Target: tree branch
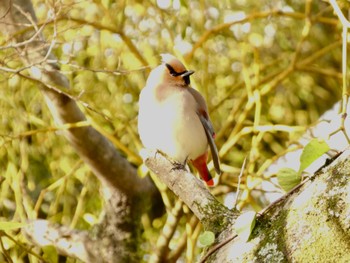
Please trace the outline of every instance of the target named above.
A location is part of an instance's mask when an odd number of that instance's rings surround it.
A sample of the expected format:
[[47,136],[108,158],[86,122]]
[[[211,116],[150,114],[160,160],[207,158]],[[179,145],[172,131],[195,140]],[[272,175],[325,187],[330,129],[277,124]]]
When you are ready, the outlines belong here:
[[[238,24],[242,24],[256,19],[269,18],[273,16],[283,16],[292,18],[297,19],[304,19],[307,17],[304,13],[294,12],[285,12],[279,9],[276,9],[263,12],[257,12],[231,22],[219,24],[204,32],[197,42],[194,45],[190,53],[188,53],[185,57],[186,60],[190,61],[194,55],[195,51],[205,43],[211,36],[231,27],[232,26]],[[338,21],[335,19],[324,17],[315,16],[310,18],[310,22],[318,22],[327,24],[332,25],[338,25]]]
[[163,228],[162,232],[157,241],[156,248],[153,254],[150,259],[150,262],[155,263],[160,263],[165,261],[167,256],[169,252],[169,244],[174,234],[182,215],[183,215],[183,204],[182,200],[178,199],[172,210],[168,214],[167,220]]
[[[153,191],[154,187],[149,178],[141,179],[137,174],[136,170],[126,159],[122,158],[113,145],[102,135],[90,126],[67,130],[66,133],[67,138],[75,149],[94,172],[101,179],[107,182],[128,195],[140,194],[138,193]],[[58,124],[71,123],[86,121],[84,114],[79,108],[76,102],[62,92],[58,92],[54,86],[69,88],[69,83],[66,77],[59,72],[57,64],[51,63],[40,69],[36,68],[36,71],[30,79],[43,87],[43,91],[46,101],[55,120]],[[15,12],[14,8],[3,18],[9,22],[23,22],[29,20],[22,13],[30,14],[36,22],[34,11],[29,1],[25,0],[18,0],[13,2],[24,10],[21,12]],[[28,46],[24,50],[26,53],[26,57],[31,63],[32,67],[38,60],[40,64],[45,62],[47,57],[54,60],[53,54],[47,55],[47,47],[41,53],[37,52],[32,52]],[[15,26],[9,27],[5,27],[8,34],[13,34],[20,29]],[[35,45],[37,40],[33,39],[31,45]],[[28,36],[30,40],[33,36]],[[38,37],[42,38],[40,33]],[[114,176],[118,173],[118,177]],[[37,35],[37,33],[32,34]]]
[[[91,126],[82,126],[65,130],[64,134],[74,149],[102,182],[105,202],[105,212],[103,220],[96,228],[98,233],[93,237],[90,248],[82,248],[82,242],[78,232],[72,232],[72,236],[68,239],[63,239],[64,243],[53,242],[59,249],[66,250],[67,254],[79,257],[79,253],[73,254],[67,250],[83,249],[82,255],[91,253],[96,256],[85,256],[83,261],[92,262],[97,262],[88,258],[99,258],[99,261],[108,262],[137,261],[139,247],[138,243],[141,215],[149,205],[151,199],[157,196],[158,192],[148,176],[142,180],[138,175],[136,169],[124,158],[120,154],[109,140]],[[52,44],[48,46],[43,45],[43,38],[36,23],[36,17],[30,0],[10,0],[0,7],[0,14],[5,14],[0,22],[2,29],[18,43],[26,42],[28,44],[16,46],[21,53],[21,58],[26,66],[30,65],[31,77],[26,77],[38,84],[56,123],[63,125],[67,123],[77,123],[86,121],[84,114],[79,108],[75,101],[57,88],[69,88],[69,80],[61,74],[55,58],[51,53]],[[78,235],[79,242],[74,241],[74,234]],[[49,233],[58,234],[51,229]],[[32,30],[25,30],[28,25]],[[55,42],[55,34],[51,43]]]
[[350,253],[348,238],[350,234],[349,229],[349,214],[350,208],[349,203],[350,181],[348,177],[350,170],[350,150],[348,149],[330,164],[314,175],[312,179],[306,182],[298,188],[287,195],[257,219],[256,225],[249,241],[245,241],[231,235],[222,241],[223,246],[218,245],[218,249],[205,256],[201,262],[323,262],[326,257],[335,262],[348,262]]
[[158,175],[159,179],[164,183],[188,206],[201,222],[206,230],[211,231],[217,234],[221,232],[224,228],[233,223],[234,219],[238,216],[238,212],[230,210],[219,202],[214,197],[205,186],[203,182],[198,179],[191,173],[187,171],[174,168],[171,162],[162,155],[155,152],[150,152],[145,161],[145,163],[151,171]]
[[88,236],[88,232],[84,231],[79,231],[73,230],[63,226],[57,225],[51,223],[46,220],[36,220],[31,222],[28,226],[24,228],[24,232],[27,238],[33,243],[41,247],[46,246],[54,246],[58,250],[60,254],[73,257],[78,259],[84,262],[93,262],[98,259],[94,255],[94,253],[91,253],[93,246],[93,242]]

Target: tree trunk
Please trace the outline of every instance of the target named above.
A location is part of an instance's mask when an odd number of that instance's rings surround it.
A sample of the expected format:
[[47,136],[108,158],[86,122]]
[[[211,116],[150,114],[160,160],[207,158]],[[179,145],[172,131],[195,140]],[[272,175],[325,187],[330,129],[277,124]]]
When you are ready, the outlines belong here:
[[286,195],[258,218],[255,228],[248,242],[244,242],[237,237],[217,249],[212,250],[205,258],[205,262],[269,262],[350,262],[350,182],[349,178],[350,170],[350,149],[346,151],[329,165],[318,172],[309,180]]
[[[89,166],[102,183],[102,191],[106,202],[103,220],[94,230],[89,239],[85,234],[78,240],[71,239],[72,247],[83,244],[83,248],[79,254],[75,256],[85,261],[96,262],[96,260],[107,262],[138,262],[140,258],[139,248],[140,218],[149,206],[152,198],[157,198],[158,191],[149,178],[142,179],[137,175],[136,168],[123,158],[111,143],[90,125],[66,130],[65,135],[68,141],[81,157]],[[0,16],[1,28],[13,42],[13,46],[21,53],[24,67],[13,72],[38,84],[53,115],[55,122],[59,124],[78,123],[87,120],[74,100],[59,89],[69,89],[69,83],[66,77],[60,73],[54,57],[51,52],[54,42],[47,43],[41,33],[41,28],[36,23],[36,19],[31,0],[1,0],[0,9]],[[40,237],[36,235],[34,227],[47,227],[47,233],[59,233],[62,227],[54,226],[39,221],[33,223],[31,228],[26,230],[32,241],[40,244]],[[64,246],[60,247],[60,243],[57,238],[47,236],[47,242],[54,244],[63,253],[74,255]],[[27,69],[31,70],[31,77],[22,72]],[[80,237],[75,231],[74,236]],[[62,236],[62,240],[66,237]]]

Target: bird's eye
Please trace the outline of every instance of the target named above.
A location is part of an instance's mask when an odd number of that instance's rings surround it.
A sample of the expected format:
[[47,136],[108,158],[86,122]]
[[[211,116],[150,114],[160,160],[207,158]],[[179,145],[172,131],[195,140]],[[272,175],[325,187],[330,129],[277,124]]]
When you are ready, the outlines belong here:
[[177,73],[174,71],[170,71],[170,74],[173,76],[177,76]]
[[167,64],[165,64],[168,69],[170,74],[173,76],[178,76],[182,74],[177,72],[176,72],[173,67],[166,63]]

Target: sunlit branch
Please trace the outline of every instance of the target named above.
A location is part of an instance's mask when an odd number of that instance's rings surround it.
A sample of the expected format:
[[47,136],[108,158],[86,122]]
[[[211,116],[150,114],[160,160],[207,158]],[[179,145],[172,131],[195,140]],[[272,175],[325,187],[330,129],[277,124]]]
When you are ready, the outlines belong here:
[[99,23],[88,21],[81,19],[70,17],[69,18],[65,18],[65,19],[84,25],[89,25],[99,30],[106,30],[119,35],[124,42],[128,47],[129,49],[141,63],[144,66],[148,66],[148,63],[137,48],[133,43],[131,40],[123,31],[119,30],[112,26],[103,25]]
[[155,263],[162,262],[166,259],[167,255],[169,252],[169,244],[174,234],[183,213],[183,203],[181,200],[177,200],[177,201],[173,208],[168,214],[168,216],[166,222],[163,227],[161,234],[158,239],[157,242],[155,250],[152,256],[151,257],[150,262]]
[[[337,41],[319,50],[308,57],[300,61],[295,65],[295,69],[291,66],[288,67],[280,71],[278,74],[274,73],[272,75],[268,76],[261,80],[258,86],[265,84],[261,89],[261,96],[265,96],[272,90],[282,81],[288,77],[289,75],[300,67],[304,67],[310,64],[341,44],[341,41]],[[223,157],[239,139],[239,133],[242,127],[243,123],[251,109],[254,103],[248,101],[247,105],[245,106],[243,111],[240,111],[240,114],[238,118],[227,118],[231,122],[236,121],[236,125],[232,131],[229,138],[221,148],[219,152],[221,157]],[[245,93],[240,100],[244,101],[247,100],[247,94]],[[229,127],[229,124],[224,124],[224,127]],[[219,104],[225,100],[223,99]]]
[[87,232],[81,231],[75,231],[63,226],[56,225],[52,224],[45,220],[37,220],[30,223],[25,229],[25,233],[27,237],[34,243],[40,246],[53,246],[61,253],[81,260],[84,262],[90,262],[95,259],[90,252],[90,247],[94,243],[88,238]]
[[[16,139],[21,139],[35,135],[39,133],[46,133],[53,132],[70,129],[81,127],[90,126],[91,124],[87,121],[80,121],[82,122],[72,123],[66,123],[62,125],[48,127],[40,129],[26,131],[19,134],[0,134],[0,137],[4,137],[6,138],[4,142],[4,144]],[[3,145],[0,146],[1,148]]]
[[224,218],[227,218],[226,224],[231,224],[237,215],[235,211],[231,211],[218,202],[215,198],[204,185],[204,183],[198,179],[191,173],[186,170],[180,169],[175,169],[172,163],[161,154],[151,151],[145,157],[145,163],[151,171],[158,175],[159,179],[169,187],[192,211],[198,218],[206,229],[215,233],[219,233],[222,226],[220,222],[219,226],[216,224]]
[[326,76],[327,77],[332,77],[338,79],[342,79],[342,73],[338,72],[333,69],[322,68],[311,66],[307,65],[309,66],[299,66],[298,69],[300,71],[308,72],[317,74]]
[[[184,232],[179,241],[177,244],[177,245],[176,249],[172,250],[169,254],[167,258],[166,262],[173,263],[177,262],[184,250],[185,250],[187,241],[187,236],[186,232]],[[189,223],[192,229],[196,228],[198,226],[199,222],[198,218],[196,216],[192,216],[189,221]]]
[[[251,14],[244,18],[232,22],[220,24],[204,32],[202,36],[199,39],[194,45],[190,53],[185,56],[186,60],[191,60],[196,50],[203,45],[203,43],[207,41],[211,36],[220,32],[232,26],[232,25],[245,23],[256,19],[260,19],[269,17],[274,16],[283,16],[292,18],[297,19],[305,19],[305,14],[296,12],[284,12],[281,10],[277,9],[272,11],[260,12]],[[323,17],[316,16],[315,18],[310,18],[310,22],[317,22],[334,25],[337,25],[337,20]]]
[[350,26],[350,22],[345,17],[336,1],[337,0],[331,0],[329,1],[338,17],[343,27],[342,34],[342,102],[341,107],[342,121],[339,130],[341,130],[346,138],[348,143],[350,143],[350,139],[345,128],[345,120],[347,113],[347,108],[349,95],[347,83],[347,52],[348,34],[348,30]]
[[329,0],[329,2],[332,6],[339,19],[344,27],[350,28],[350,22],[346,18],[342,12],[339,6],[336,1],[337,0]]

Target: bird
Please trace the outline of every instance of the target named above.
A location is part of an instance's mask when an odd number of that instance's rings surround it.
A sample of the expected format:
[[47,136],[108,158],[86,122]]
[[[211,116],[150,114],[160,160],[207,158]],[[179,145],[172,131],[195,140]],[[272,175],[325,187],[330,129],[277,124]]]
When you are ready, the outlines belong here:
[[138,130],[141,141],[145,148],[159,152],[170,158],[175,166],[184,168],[188,161],[191,162],[208,186],[214,186],[214,180],[207,167],[208,155],[208,148],[210,148],[215,170],[217,174],[221,174],[219,157],[217,148],[215,142],[215,132],[211,121],[209,117],[208,110],[205,100],[201,94],[190,85],[190,76],[195,72],[192,70],[187,70],[183,63],[173,55],[169,54],[162,54],[162,63],[151,71],[147,79],[145,87],[141,91],[139,97]]

